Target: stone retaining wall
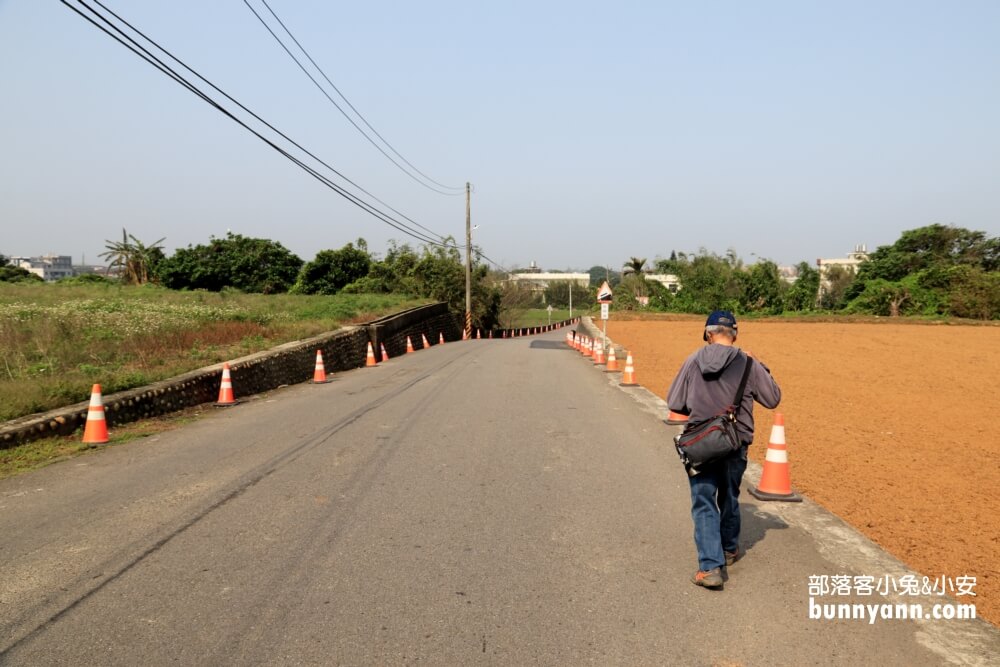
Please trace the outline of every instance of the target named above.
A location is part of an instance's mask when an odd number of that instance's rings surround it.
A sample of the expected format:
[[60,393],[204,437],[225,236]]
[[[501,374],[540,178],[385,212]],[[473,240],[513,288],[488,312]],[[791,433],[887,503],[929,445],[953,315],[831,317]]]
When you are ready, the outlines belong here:
[[[435,344],[440,330],[449,341],[462,338],[459,322],[448,310],[446,303],[436,303],[395,314],[361,326],[352,326],[302,341],[290,342],[267,351],[229,361],[236,398],[266,391],[282,386],[310,380],[314,372],[316,350],[322,350],[327,373],[365,366],[368,341],[376,345],[384,339],[390,357],[405,352],[405,338],[410,334],[416,348],[420,349],[420,333],[433,334]],[[221,380],[222,364],[217,364],[147,386],[103,396],[108,427],[162,414],[217,400]],[[89,400],[74,405],[17,419],[0,426],[0,450],[45,437],[70,434],[85,424]]]

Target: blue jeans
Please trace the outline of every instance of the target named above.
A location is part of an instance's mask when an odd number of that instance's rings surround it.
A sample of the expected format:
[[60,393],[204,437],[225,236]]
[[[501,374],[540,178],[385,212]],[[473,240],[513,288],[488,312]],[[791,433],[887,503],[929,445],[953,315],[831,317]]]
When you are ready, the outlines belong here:
[[694,538],[698,554],[700,571],[705,571],[725,565],[724,550],[734,554],[738,549],[740,530],[740,513],[738,501],[741,481],[747,465],[745,446],[742,451],[734,453],[726,459],[706,469],[698,475],[689,478],[692,502],[692,516],[694,524]]

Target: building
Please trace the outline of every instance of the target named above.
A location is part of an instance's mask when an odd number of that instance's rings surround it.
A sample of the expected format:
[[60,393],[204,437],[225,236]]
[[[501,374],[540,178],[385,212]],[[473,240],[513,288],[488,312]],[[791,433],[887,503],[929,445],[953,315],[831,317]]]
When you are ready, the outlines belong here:
[[648,281],[654,281],[659,283],[662,285],[672,293],[677,293],[681,286],[680,280],[676,275],[670,274],[646,274],[644,278]]
[[855,246],[854,250],[847,254],[847,258],[825,259],[820,258],[816,260],[817,265],[820,275],[819,299],[829,290],[830,284],[829,276],[830,270],[836,267],[842,268],[853,274],[857,273],[859,265],[868,259],[868,255],[866,245],[862,244]]
[[74,276],[75,274],[71,256],[62,256],[50,254],[38,257],[9,257],[9,263],[22,268],[40,277],[46,281],[53,281]]
[[544,272],[538,271],[529,271],[509,274],[508,282],[516,285],[525,286],[535,292],[544,292],[552,283],[567,282],[585,288],[589,287],[590,279],[590,273],[566,273]]

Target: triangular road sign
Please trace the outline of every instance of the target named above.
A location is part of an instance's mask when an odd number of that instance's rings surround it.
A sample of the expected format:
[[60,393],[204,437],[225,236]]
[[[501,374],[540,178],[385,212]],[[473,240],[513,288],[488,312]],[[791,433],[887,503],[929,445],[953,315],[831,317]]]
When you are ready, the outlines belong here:
[[607,281],[604,281],[598,291],[597,297],[598,303],[610,303],[612,300],[612,291]]

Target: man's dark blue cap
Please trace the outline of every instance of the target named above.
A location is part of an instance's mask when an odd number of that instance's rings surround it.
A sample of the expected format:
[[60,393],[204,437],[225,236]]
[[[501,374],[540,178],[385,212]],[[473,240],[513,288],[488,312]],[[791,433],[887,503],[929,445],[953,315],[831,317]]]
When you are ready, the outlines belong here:
[[[738,328],[735,316],[730,311],[716,310],[709,315],[706,322],[705,327],[714,326],[723,326],[731,328],[735,332]],[[703,340],[708,341],[708,335],[706,331],[703,334]]]

